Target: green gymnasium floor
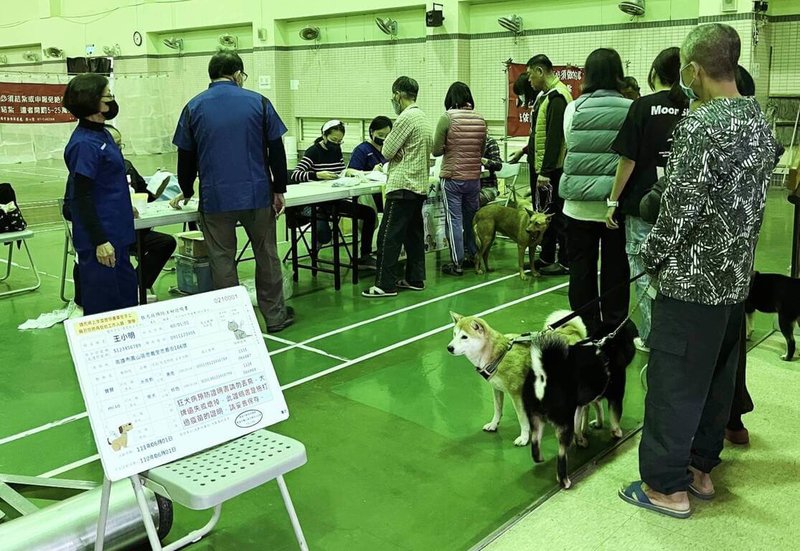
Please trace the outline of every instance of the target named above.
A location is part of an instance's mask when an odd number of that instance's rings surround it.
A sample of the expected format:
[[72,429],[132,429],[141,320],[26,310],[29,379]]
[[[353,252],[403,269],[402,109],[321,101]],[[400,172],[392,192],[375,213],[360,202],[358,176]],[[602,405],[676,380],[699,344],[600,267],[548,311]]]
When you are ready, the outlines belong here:
[[[308,464],[286,476],[310,548],[330,550],[457,550],[469,548],[554,489],[556,444],[551,429],[546,432],[544,448],[546,463],[533,467],[528,448],[514,448],[518,426],[509,403],[498,433],[486,434],[480,428],[492,417],[491,392],[465,359],[450,357],[445,348],[450,338],[449,311],[483,315],[491,325],[507,333],[538,329],[551,311],[568,307],[566,277],[521,282],[516,276],[513,246],[501,241],[492,251],[496,272],[455,278],[440,275],[438,267],[446,256],[428,255],[428,287],[423,293],[404,293],[395,299],[369,301],[358,295],[369,279],[354,288],[346,278],[341,292],[333,292],[332,276],[321,274],[315,282],[305,271],[290,302],[297,312],[297,324],[266,341],[290,408],[290,419],[271,429],[302,441],[308,449]],[[0,167],[0,179],[13,182],[36,237],[29,243],[43,279],[41,288],[34,293],[0,301],[0,404],[0,472],[100,480],[102,476],[62,327],[20,332],[16,325],[63,305],[57,297],[64,234],[56,221],[53,200],[61,194],[65,175],[61,163],[53,162]],[[276,486],[272,483],[229,502],[215,531],[192,549],[225,550],[296,549],[296,544]],[[791,208],[780,190],[771,193],[757,259],[760,271],[788,273],[791,244]],[[629,433],[641,422],[643,395],[638,373],[646,358],[640,353],[630,368],[623,427]],[[592,436],[590,449],[569,452],[573,471],[613,446],[605,430]],[[170,540],[205,522],[207,515],[178,508]],[[174,166],[174,156],[132,159],[142,174],[151,174],[157,166]],[[162,301],[171,298],[167,290],[175,284],[175,273],[164,273],[155,286]],[[759,315],[756,341],[772,331],[772,319]],[[30,273],[17,269],[10,282],[20,284]],[[252,263],[239,266],[242,277],[252,277]]]

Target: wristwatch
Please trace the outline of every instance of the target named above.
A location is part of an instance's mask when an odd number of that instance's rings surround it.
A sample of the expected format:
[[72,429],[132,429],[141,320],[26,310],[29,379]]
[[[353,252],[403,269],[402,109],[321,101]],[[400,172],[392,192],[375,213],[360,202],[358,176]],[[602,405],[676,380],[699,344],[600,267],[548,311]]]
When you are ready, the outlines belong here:
[[609,198],[607,198],[606,203],[607,203],[607,207],[619,207],[619,201],[617,200],[612,200]]

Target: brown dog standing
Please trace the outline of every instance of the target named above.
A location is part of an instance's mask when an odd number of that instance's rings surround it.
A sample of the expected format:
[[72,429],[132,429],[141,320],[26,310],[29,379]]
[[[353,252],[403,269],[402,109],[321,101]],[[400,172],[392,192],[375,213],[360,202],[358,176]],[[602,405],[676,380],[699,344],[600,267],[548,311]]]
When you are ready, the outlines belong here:
[[[552,215],[534,211],[529,205],[520,204],[515,208],[494,204],[490,204],[477,211],[473,224],[474,232],[478,246],[478,253],[476,257],[476,271],[479,275],[489,270],[488,265],[489,252],[497,231],[516,242],[518,247],[518,255],[519,273],[522,280],[527,279],[524,270],[525,251],[529,248],[531,261],[537,246],[541,242]],[[535,278],[540,275],[531,264],[531,273]]]

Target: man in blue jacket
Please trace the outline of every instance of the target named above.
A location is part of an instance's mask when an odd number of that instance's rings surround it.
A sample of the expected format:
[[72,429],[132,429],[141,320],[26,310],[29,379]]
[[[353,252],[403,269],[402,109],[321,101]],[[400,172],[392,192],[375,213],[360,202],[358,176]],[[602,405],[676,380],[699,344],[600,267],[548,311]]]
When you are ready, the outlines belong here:
[[172,141],[178,148],[178,179],[183,193],[170,202],[175,207],[192,197],[195,177],[200,176],[199,207],[201,225],[208,251],[214,285],[217,289],[239,285],[235,256],[237,251],[236,226],[240,221],[251,241],[256,263],[256,287],[258,304],[270,333],[278,332],[294,322],[294,311],[284,305],[281,266],[277,251],[276,220],[283,207],[287,181],[286,157],[281,137],[287,129],[269,100],[258,93],[241,88],[247,78],[241,57],[233,51],[221,51],[210,59],[208,70],[211,81],[208,89],[191,99],[184,108]]

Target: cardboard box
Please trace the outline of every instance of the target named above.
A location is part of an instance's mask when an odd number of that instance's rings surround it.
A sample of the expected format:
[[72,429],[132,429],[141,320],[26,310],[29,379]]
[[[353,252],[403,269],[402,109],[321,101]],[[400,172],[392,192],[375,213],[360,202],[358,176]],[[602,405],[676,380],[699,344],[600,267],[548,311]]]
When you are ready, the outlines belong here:
[[194,258],[204,258],[208,256],[207,248],[201,231],[189,231],[175,234],[178,244],[178,254],[185,257]]

